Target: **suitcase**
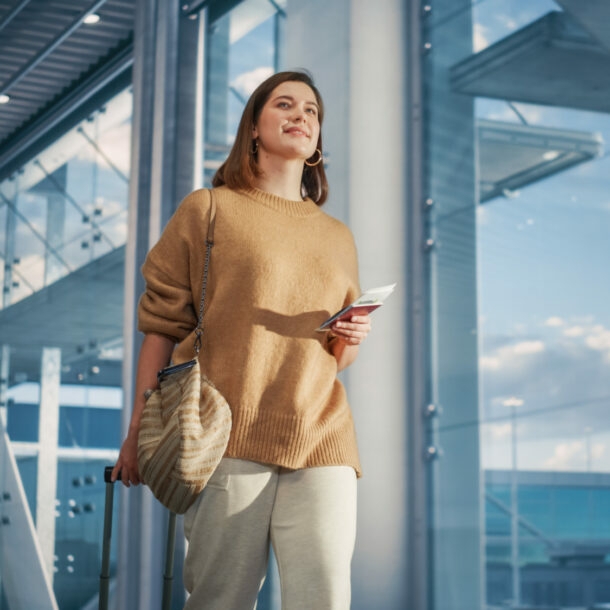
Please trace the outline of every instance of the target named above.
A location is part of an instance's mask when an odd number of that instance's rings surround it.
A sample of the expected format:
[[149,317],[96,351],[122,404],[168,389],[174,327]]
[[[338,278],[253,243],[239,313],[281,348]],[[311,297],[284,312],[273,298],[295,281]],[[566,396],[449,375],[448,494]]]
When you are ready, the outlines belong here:
[[[108,610],[110,575],[110,559],[114,490],[114,484],[111,480],[113,466],[107,466],[104,471],[104,480],[106,484],[102,555],[102,563],[100,575],[99,610]],[[170,511],[168,526],[164,573],[163,580],[162,610],[170,610],[171,606],[173,577],[174,553],[176,529],[176,514]]]

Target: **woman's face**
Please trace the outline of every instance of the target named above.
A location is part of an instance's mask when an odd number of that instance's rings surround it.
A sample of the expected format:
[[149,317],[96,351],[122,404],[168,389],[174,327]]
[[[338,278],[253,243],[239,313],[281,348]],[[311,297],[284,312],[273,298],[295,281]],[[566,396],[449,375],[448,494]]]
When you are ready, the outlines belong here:
[[304,83],[297,81],[287,81],[277,86],[270,95],[261,112],[257,123],[253,129],[253,138],[258,139],[258,153],[260,161],[262,155],[269,157],[279,157],[287,160],[294,159],[300,159],[304,160],[312,156],[315,152],[320,131],[319,118],[319,110],[315,95],[311,88]]

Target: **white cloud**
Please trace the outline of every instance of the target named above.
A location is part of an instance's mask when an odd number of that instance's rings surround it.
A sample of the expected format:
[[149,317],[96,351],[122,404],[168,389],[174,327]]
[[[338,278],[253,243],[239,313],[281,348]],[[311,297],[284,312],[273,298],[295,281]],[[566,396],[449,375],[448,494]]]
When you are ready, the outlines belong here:
[[[121,171],[124,175],[128,176],[130,171],[131,139],[131,124],[123,123],[109,129],[99,136],[96,143],[106,158],[110,159],[113,165]],[[103,167],[110,168],[105,158],[97,152],[95,148],[83,138],[83,142],[75,156],[79,160],[98,164]],[[94,134],[88,133],[89,137],[94,137]]]
[[606,447],[605,443],[595,443],[591,448],[591,456],[592,460],[598,460],[602,458],[605,453]]
[[500,23],[503,27],[510,31],[514,31],[518,27],[518,23],[513,16],[508,15],[504,13],[499,13],[495,15],[496,21]]
[[498,370],[505,367],[509,367],[517,365],[521,363],[525,357],[540,353],[545,350],[545,345],[543,341],[537,340],[530,340],[526,341],[521,341],[513,344],[505,345],[496,349],[491,353],[484,355],[479,358],[479,365],[481,369],[492,371]]
[[564,320],[560,317],[556,316],[553,316],[545,320],[544,324],[545,326],[554,327],[559,327],[564,325],[565,324]]
[[519,106],[519,110],[529,124],[534,125],[542,123],[543,111],[537,107],[529,106],[524,107],[522,103]]
[[479,358],[479,365],[481,369],[494,370],[498,370],[501,365],[500,359],[496,357],[483,356]]
[[493,440],[499,440],[507,438],[511,436],[512,430],[512,425],[509,421],[508,423],[497,424],[493,424],[489,425],[488,429],[491,436]]
[[590,349],[604,353],[604,358],[605,362],[610,364],[610,330],[606,329],[600,325],[596,325],[591,330],[590,334],[585,339],[585,343]]
[[265,67],[260,67],[248,72],[238,75],[231,84],[236,89],[245,97],[249,97],[260,83],[273,74],[273,68],[269,66],[263,66]]
[[554,470],[573,470],[578,465],[582,465],[583,457],[584,444],[580,441],[572,441],[559,444],[555,446],[553,456],[544,461],[545,467]]
[[473,52],[477,53],[477,52],[481,51],[489,46],[489,42],[486,33],[486,27],[479,23],[475,23],[473,33]]
[[584,327],[578,325],[576,326],[569,327],[563,330],[563,334],[568,337],[579,337],[584,335],[586,331]]
[[553,316],[544,321],[544,325],[548,327],[564,327],[562,330],[562,335],[571,339],[583,339],[577,343],[574,341],[563,343],[562,348],[565,352],[575,353],[573,350],[578,347],[584,347],[604,354],[604,359],[610,364],[610,330],[601,324],[593,324],[594,320],[593,316],[584,316],[572,318],[569,322],[557,316]]
[[512,347],[512,351],[517,355],[526,355],[538,353],[544,351],[545,345],[543,341],[537,340],[533,340],[529,341],[523,341],[516,344]]
[[489,211],[487,207],[483,205],[478,205],[476,209],[476,214],[477,226],[489,225]]
[[599,351],[603,351],[610,350],[610,331],[603,329],[604,330],[598,329],[596,333],[595,330],[592,334],[588,335],[585,342],[589,348]]
[[496,121],[511,122],[513,123],[518,122],[518,118],[515,114],[513,110],[506,104],[503,109],[499,111],[497,110],[488,112],[483,118]]

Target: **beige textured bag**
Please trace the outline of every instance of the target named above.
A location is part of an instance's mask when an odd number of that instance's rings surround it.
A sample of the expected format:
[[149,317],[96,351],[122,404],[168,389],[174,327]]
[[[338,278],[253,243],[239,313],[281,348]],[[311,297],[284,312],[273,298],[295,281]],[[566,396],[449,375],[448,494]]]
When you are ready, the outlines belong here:
[[138,442],[138,461],[141,477],[159,501],[173,512],[180,514],[185,512],[201,492],[223,456],[229,439],[231,424],[231,412],[228,404],[222,395],[207,378],[200,375],[199,362],[195,360],[194,365],[165,377],[160,382],[160,388],[150,393],[142,416]]
[[157,499],[174,513],[184,513],[202,491],[224,454],[229,438],[232,423],[230,407],[222,395],[205,376],[201,375],[197,356],[201,345],[202,327],[206,285],[215,219],[215,204],[212,196],[199,316],[195,334],[195,358],[189,362],[165,368],[158,373],[159,387],[154,390],[148,390],[146,404],[142,415],[138,439],[138,463],[141,479],[151,490]]

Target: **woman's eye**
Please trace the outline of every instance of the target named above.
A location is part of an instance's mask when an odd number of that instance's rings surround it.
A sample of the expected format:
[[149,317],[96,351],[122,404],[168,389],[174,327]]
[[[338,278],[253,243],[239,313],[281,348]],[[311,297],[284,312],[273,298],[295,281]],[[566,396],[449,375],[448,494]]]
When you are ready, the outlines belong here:
[[279,102],[278,105],[279,108],[288,108],[289,106],[290,105],[286,102]]
[[307,111],[308,112],[314,116],[318,115],[316,109],[312,108],[308,108]]

